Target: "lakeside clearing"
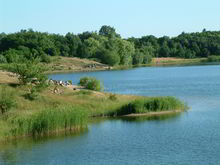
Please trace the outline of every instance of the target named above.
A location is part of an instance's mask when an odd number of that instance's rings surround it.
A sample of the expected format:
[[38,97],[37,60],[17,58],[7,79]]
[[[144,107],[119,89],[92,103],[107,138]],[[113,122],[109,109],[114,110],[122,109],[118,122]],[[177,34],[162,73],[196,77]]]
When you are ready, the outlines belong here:
[[[196,58],[192,59],[174,58],[169,57],[165,58],[152,58],[152,60],[149,64],[133,65],[126,66],[120,65],[112,67],[92,60],[87,59],[83,59],[75,57],[62,57],[58,56],[60,57],[51,57],[51,62],[47,64],[43,63],[43,66],[47,69],[46,73],[50,74],[54,73],[58,73],[79,72],[86,72],[97,71],[112,70],[116,70],[127,69],[135,67],[140,67],[161,66],[167,66],[172,65],[170,66],[177,65],[194,65],[201,64],[209,62],[208,58]],[[7,64],[0,64],[0,71],[7,67]],[[1,80],[0,78],[0,82],[1,84]],[[13,82],[15,81],[17,80],[13,80]]]
[[78,88],[75,86],[71,86],[65,87],[59,86],[59,93],[54,93],[55,85],[51,85],[39,94],[39,96],[34,100],[27,99],[26,94],[28,90],[28,86],[22,86],[17,83],[16,76],[8,72],[0,72],[1,77],[0,88],[10,92],[13,96],[13,99],[16,103],[16,105],[6,113],[0,115],[0,140],[26,136],[42,136],[50,134],[57,134],[63,132],[76,131],[87,128],[88,118],[101,117],[116,117],[135,113],[137,114],[142,113],[146,115],[152,112],[156,115],[166,111],[170,113],[172,110],[175,114],[177,109],[183,111],[187,108],[180,100],[173,97],[148,97],[127,95],[113,94],[104,92],[100,92]]
[[170,57],[164,58],[152,58],[152,59],[151,63],[147,64],[138,65],[122,66],[121,65],[112,67],[98,62],[86,59],[75,58],[67,57],[53,57],[51,63],[45,65],[48,69],[47,73],[56,73],[75,72],[82,72],[93,71],[112,70],[117,70],[130,68],[139,66],[142,67],[147,66],[145,67],[152,66],[156,66],[181,65],[200,64],[207,62],[207,58],[184,59],[180,58],[168,58]]
[[[76,72],[82,72],[93,71],[112,70],[125,69],[139,66],[142,67],[146,66],[150,66],[179,65],[186,65],[201,64],[207,62],[208,62],[207,58],[184,59],[180,58],[152,58],[152,59],[151,63],[147,64],[138,65],[122,66],[121,65],[112,67],[95,61],[86,59],[82,59],[75,57],[74,58],[70,57],[51,57],[51,62],[47,64],[43,63],[44,67],[47,68],[47,73],[57,73]],[[4,68],[7,64],[0,64],[0,70],[3,70]]]

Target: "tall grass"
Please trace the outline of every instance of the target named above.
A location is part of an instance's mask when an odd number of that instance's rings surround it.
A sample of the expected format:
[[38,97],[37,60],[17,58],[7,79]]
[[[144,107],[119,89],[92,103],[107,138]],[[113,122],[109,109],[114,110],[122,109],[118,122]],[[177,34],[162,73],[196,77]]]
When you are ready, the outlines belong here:
[[3,85],[4,86],[0,86],[0,113],[1,113],[0,115],[5,113],[11,109],[13,107],[15,107],[16,103],[15,98],[14,100],[14,95],[15,95],[14,91],[10,90],[8,87]]
[[151,112],[169,111],[172,110],[183,110],[187,109],[187,106],[182,102],[174,97],[168,96],[166,97],[155,97],[147,98],[143,99],[143,98],[132,101],[132,102],[122,106],[118,110],[110,112],[109,115],[112,116],[120,116],[130,114],[144,113]]
[[41,111],[35,114],[19,116],[20,117],[15,117],[10,119],[11,127],[11,131],[10,129],[9,135],[18,136],[28,135],[33,136],[37,136],[50,134],[57,133],[61,130],[66,131],[72,131],[84,129],[87,125],[88,114],[83,111],[84,110],[77,109],[73,107],[64,107],[66,108],[46,109]]

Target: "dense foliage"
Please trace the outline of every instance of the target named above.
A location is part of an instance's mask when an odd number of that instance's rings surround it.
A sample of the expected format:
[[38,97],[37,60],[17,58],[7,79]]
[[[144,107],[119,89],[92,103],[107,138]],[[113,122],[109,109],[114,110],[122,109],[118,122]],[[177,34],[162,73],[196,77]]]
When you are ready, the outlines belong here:
[[166,36],[158,38],[152,35],[139,38],[122,39],[113,27],[104,25],[98,32],[84,32],[81,34],[77,34],[67,33],[65,36],[57,34],[51,34],[33,31],[32,29],[26,30],[22,30],[19,32],[10,34],[0,33],[0,63],[21,63],[26,59],[31,60],[29,59],[39,58],[41,62],[50,63],[50,56],[64,56],[96,59],[101,62],[112,66],[117,65],[145,64],[150,62],[152,57],[177,57],[186,58],[207,57],[210,55],[220,55],[220,31],[206,31],[205,28],[202,32],[192,33],[183,33],[176,37],[170,38]]

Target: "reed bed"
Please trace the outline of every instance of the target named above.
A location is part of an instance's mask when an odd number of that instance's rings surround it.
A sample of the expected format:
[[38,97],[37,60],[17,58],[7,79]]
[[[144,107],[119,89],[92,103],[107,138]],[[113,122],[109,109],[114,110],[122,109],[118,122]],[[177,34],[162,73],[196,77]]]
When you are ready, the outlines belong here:
[[170,111],[173,110],[185,110],[187,109],[187,105],[186,105],[178,99],[174,97],[168,96],[164,96],[166,97],[155,97],[143,98],[137,99],[129,103],[122,106],[118,109],[109,113],[109,116],[121,116],[131,114],[138,114],[152,112]]
[[53,133],[57,133],[62,130],[63,131],[73,131],[83,129],[87,127],[88,116],[86,112],[80,109],[77,109],[73,107],[63,107],[65,108],[60,108],[50,109],[50,108],[42,110],[39,112],[35,114],[28,115],[24,115],[17,117],[11,118],[9,121],[11,125],[11,128],[9,132],[9,135],[16,136],[25,136],[27,135],[32,136],[36,136],[47,135]]

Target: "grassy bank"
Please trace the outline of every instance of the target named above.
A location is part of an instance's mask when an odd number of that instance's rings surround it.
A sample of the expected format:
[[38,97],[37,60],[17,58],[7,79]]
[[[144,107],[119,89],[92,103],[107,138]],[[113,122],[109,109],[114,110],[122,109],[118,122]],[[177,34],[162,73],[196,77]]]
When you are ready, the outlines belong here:
[[75,58],[67,57],[51,57],[51,62],[47,64],[45,64],[45,67],[47,67],[49,73],[70,72],[75,72],[90,71],[94,71],[105,70],[109,69],[108,65],[103,64],[92,60],[86,59],[82,59],[74,57]]
[[[149,97],[126,95],[113,94],[84,89],[80,87],[69,85],[65,87],[58,85],[52,85],[52,84],[45,88],[37,88],[40,82],[31,82],[24,84],[22,80],[18,81],[18,77],[16,75],[9,72],[5,72],[1,71],[0,74],[1,79],[0,82],[0,139],[28,136],[41,136],[53,134],[58,134],[60,131],[65,132],[73,132],[87,128],[88,118],[99,117],[112,117],[136,114],[146,114],[151,112],[158,113],[171,111],[175,112],[177,110],[182,111],[186,109],[186,106],[179,100],[173,97]],[[94,81],[96,85],[99,81]],[[94,86],[93,82],[91,86]]]
[[[112,67],[109,66],[98,62],[86,59],[82,59],[74,57],[75,58],[67,57],[51,57],[51,62],[47,64],[45,63],[43,64],[46,69],[47,67],[47,73],[56,73],[75,72],[98,71],[103,70],[109,70],[113,69],[118,70],[127,69],[135,67],[154,66],[178,65],[187,65],[200,64],[210,62],[216,62],[216,60],[214,61],[212,60],[217,58],[198,58],[192,59],[172,58],[152,58],[152,59],[151,63],[147,64],[135,65],[131,65],[127,66],[119,65]],[[7,65],[8,64],[0,64],[0,70],[3,70]]]
[[132,101],[129,103],[125,105],[124,105],[115,111],[109,113],[110,116],[119,116],[137,114],[146,114],[150,112],[155,112],[172,111],[180,110],[181,111],[187,109],[187,106],[179,100],[174,97],[166,96],[168,97],[158,97],[142,98]]
[[176,66],[183,65],[196,65],[205,63],[210,62],[212,61],[208,61],[207,58],[199,58],[191,59],[175,58],[152,58],[152,59],[151,63],[147,64],[132,65],[128,66],[117,66],[113,67],[113,69],[118,70],[130,69],[136,67],[143,67],[160,66],[173,66],[178,65]]
[[190,64],[197,64],[205,62],[207,58],[198,58],[190,59],[176,58],[172,58],[166,57],[168,58],[153,58],[151,64],[150,64],[151,66],[162,65],[176,65],[187,64],[185,65]]
[[54,86],[49,87],[39,94],[36,100],[29,100],[25,97],[26,87],[13,85],[0,85],[1,88],[5,88],[13,93],[13,99],[17,104],[7,112],[3,114],[0,114],[0,139],[11,138],[23,136],[39,136],[51,134],[56,134],[62,131],[68,132],[83,129],[87,127],[88,118],[108,116],[119,116],[134,113],[159,112],[169,110],[184,110],[185,108],[182,102],[172,97],[146,97],[126,95],[117,95],[106,93],[87,90],[74,90],[59,86],[60,94],[54,94],[53,91]]

